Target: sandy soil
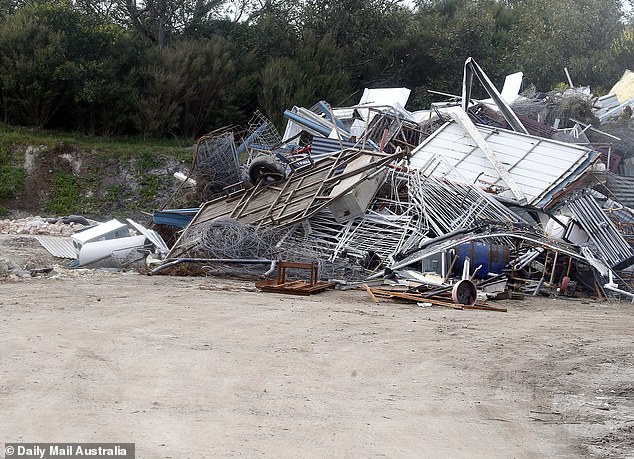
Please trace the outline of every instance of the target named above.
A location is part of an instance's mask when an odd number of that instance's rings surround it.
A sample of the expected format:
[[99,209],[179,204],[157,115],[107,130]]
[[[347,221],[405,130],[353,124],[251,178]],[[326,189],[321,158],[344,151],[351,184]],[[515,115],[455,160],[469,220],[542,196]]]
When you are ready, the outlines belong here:
[[[466,311],[384,302],[375,305],[363,291],[331,291],[306,298],[258,292],[251,281],[74,271],[57,268],[49,275],[0,283],[0,442],[135,442],[138,458],[269,457],[348,457],[521,458],[634,457],[634,387],[633,306],[628,303],[601,304],[581,299],[531,299],[500,302],[510,312]],[[30,239],[0,238],[0,256],[36,266],[55,262]]]

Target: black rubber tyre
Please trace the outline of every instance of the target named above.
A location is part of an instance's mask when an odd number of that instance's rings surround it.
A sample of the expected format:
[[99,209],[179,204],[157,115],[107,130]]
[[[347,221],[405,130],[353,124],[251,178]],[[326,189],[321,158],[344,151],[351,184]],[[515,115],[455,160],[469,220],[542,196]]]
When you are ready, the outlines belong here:
[[286,173],[284,165],[272,158],[267,156],[262,156],[253,160],[249,167],[248,172],[249,178],[252,183],[256,184],[263,180],[267,183],[275,183],[283,181],[286,177]]

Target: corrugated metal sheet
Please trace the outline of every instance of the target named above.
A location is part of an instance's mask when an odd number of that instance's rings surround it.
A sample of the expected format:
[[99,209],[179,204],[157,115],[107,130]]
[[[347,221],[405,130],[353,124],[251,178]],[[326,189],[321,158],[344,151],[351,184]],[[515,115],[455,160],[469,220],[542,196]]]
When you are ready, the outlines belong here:
[[607,177],[606,186],[610,191],[612,195],[612,197],[620,203],[628,207],[634,208],[634,177],[629,177],[617,175],[618,174],[609,173]]
[[620,169],[619,167],[620,176],[625,176],[630,177],[634,176],[634,158],[624,158],[620,163]]
[[[526,197],[530,205],[546,206],[551,198],[552,192],[562,184],[578,178],[592,163],[598,155],[591,150],[582,146],[564,143],[506,130],[477,125],[478,131],[484,138],[497,158],[504,166]],[[427,162],[435,157],[442,157],[471,183],[479,181],[503,188],[507,188],[495,168],[478,147],[473,139],[456,123],[447,123],[436,131],[424,142],[412,152],[411,165],[421,169]]]
[[634,263],[634,249],[619,232],[615,226],[608,218],[603,210],[592,194],[587,190],[577,192],[570,198],[566,202],[568,208],[579,225],[588,235],[598,251],[599,258],[606,262],[611,267],[618,270],[626,268]]
[[316,160],[320,158],[328,156],[343,149],[350,148],[354,148],[358,144],[355,142],[345,141],[341,141],[334,139],[325,138],[321,137],[315,137],[312,143],[311,156]]
[[52,256],[60,258],[74,259],[77,258],[77,254],[71,238],[69,237],[52,236],[44,235],[37,235],[35,237],[38,241]]

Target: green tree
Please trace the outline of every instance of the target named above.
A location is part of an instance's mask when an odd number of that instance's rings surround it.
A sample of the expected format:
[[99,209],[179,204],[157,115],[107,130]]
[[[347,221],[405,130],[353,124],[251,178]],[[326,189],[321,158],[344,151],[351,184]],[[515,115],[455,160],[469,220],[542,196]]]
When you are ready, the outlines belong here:
[[281,127],[283,120],[283,112],[294,105],[305,106],[310,106],[321,100],[326,100],[332,103],[337,103],[344,100],[350,93],[351,89],[350,75],[346,69],[346,56],[342,49],[336,47],[331,37],[325,37],[318,41],[314,35],[307,33],[301,42],[294,58],[288,57],[272,57],[259,74],[261,88],[259,98],[259,106],[276,125]]
[[539,88],[548,90],[560,81],[565,81],[564,67],[568,68],[576,85],[605,86],[607,77],[602,64],[616,38],[620,35],[623,28],[621,4],[620,0],[567,0],[560,2],[551,2],[547,0],[528,0],[516,6],[519,13],[519,19],[514,30],[518,38],[516,50],[509,58],[519,70],[523,70],[527,78]]
[[0,23],[0,79],[5,119],[12,122],[38,126],[48,126],[102,133],[112,133],[128,128],[131,103],[129,95],[134,82],[132,78],[139,56],[139,47],[134,44],[127,32],[119,26],[101,21],[95,16],[86,14],[64,1],[45,1],[21,8],[6,21]]
[[418,34],[426,43],[427,51],[423,57],[427,64],[427,84],[432,89],[455,94],[460,92],[464,61],[469,57],[473,57],[487,72],[494,81],[499,81],[507,73],[518,71],[509,60],[517,48],[516,33],[514,29],[517,19],[517,11],[505,3],[491,0],[442,0],[431,2],[420,2],[416,15],[418,22]]
[[390,48],[390,43],[400,40],[406,30],[403,26],[411,14],[410,10],[403,6],[401,0],[346,0],[337,2],[330,0],[319,0],[305,4],[302,13],[302,31],[313,33],[318,41],[327,38],[346,55],[346,68],[352,77],[354,85],[361,87],[368,85],[385,85],[394,83],[393,63],[398,56],[389,55],[384,51]]
[[260,109],[279,129],[282,125],[283,118],[282,114],[285,108],[289,108],[293,105],[301,105],[294,96],[298,90],[305,82],[306,75],[296,61],[287,57],[274,57],[267,63],[261,71],[259,77],[261,88],[258,98]]
[[19,9],[25,5],[26,1],[22,0],[0,0],[0,20],[3,20],[15,13]]
[[117,0],[114,15],[123,23],[131,27],[143,36],[147,38],[160,47],[164,47],[170,39],[180,36],[192,34],[208,20],[211,13],[217,10],[224,4],[226,0]]
[[182,41],[164,48],[155,47],[148,53],[147,64],[141,69],[142,83],[136,97],[136,118],[139,128],[145,135],[160,136],[167,134],[177,135],[198,136],[215,121],[214,113],[219,110],[228,98],[231,87],[236,78],[236,69],[231,48],[228,42],[219,36],[209,40],[189,41]]
[[183,107],[182,116],[182,123],[184,134],[193,137],[203,134],[214,122],[222,122],[213,115],[217,112],[223,112],[222,107],[229,99],[232,85],[238,77],[234,57],[233,47],[223,38],[217,36],[208,40],[188,41],[178,44],[177,48],[179,53],[184,56],[185,78],[184,92],[181,97]]
[[293,55],[298,46],[301,35],[301,5],[295,0],[280,2],[267,2],[258,10],[251,15],[247,23],[249,28],[247,32],[242,38],[242,43],[251,49],[256,50],[263,64],[271,57],[289,57]]
[[[625,69],[634,70],[634,26],[628,25],[619,36],[615,38],[610,48],[610,52],[605,57],[602,66],[605,70],[607,75],[612,77],[612,83],[616,82],[621,76]],[[611,86],[607,85],[604,87],[608,88]]]
[[64,38],[62,33],[39,21],[32,11],[24,9],[14,14],[10,20],[3,21],[0,25],[0,88],[2,99],[3,113],[6,121],[40,127],[45,126],[60,107],[68,89],[68,84],[63,69],[66,62]]
[[180,114],[182,109],[179,103],[179,95],[184,91],[185,83],[185,76],[182,56],[171,47],[161,48],[156,47],[148,51],[146,58],[147,63],[139,68],[140,80],[140,86],[135,95],[135,109],[134,120],[139,130],[146,136],[160,136],[170,133],[175,136],[178,131]]
[[110,24],[97,27],[87,32],[85,38],[90,40],[95,51],[93,56],[82,55],[67,63],[68,75],[72,85],[73,98],[66,101],[73,106],[66,106],[65,111],[72,115],[68,117],[75,127],[85,132],[109,135],[129,132],[133,129],[132,112],[134,105],[134,89],[138,84],[138,69],[144,50],[138,40],[127,31],[116,25]]

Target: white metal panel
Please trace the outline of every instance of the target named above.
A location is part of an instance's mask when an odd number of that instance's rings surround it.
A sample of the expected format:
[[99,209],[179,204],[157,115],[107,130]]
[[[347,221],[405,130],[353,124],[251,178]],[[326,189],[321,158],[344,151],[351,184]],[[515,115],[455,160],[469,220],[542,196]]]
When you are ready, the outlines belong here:
[[79,231],[72,235],[71,238],[78,254],[83,245],[90,242],[100,241],[125,237],[129,236],[129,231],[127,225],[122,223],[115,219],[109,221],[90,228]]
[[145,235],[135,236],[85,243],[82,247],[78,257],[79,265],[85,267],[122,268],[125,262],[130,261],[129,255],[144,247],[146,239]]
[[[506,130],[477,125],[478,130],[499,160],[506,168],[531,204],[535,204],[547,193],[589,158],[590,150],[582,146],[550,140]],[[474,182],[478,179],[502,187],[504,183],[495,169],[475,143],[457,123],[451,123],[443,126],[412,152],[411,163],[412,167],[419,168],[436,155],[442,157],[469,181]]]
[[359,103],[356,107],[357,111],[364,120],[369,123],[376,114],[377,112],[366,109],[360,108],[364,106],[371,107],[378,107],[393,106],[396,104],[400,104],[401,108],[405,106],[410,96],[411,90],[407,88],[391,88],[371,89],[365,88]]
[[[506,75],[504,83],[502,89],[500,93],[502,98],[507,104],[511,104],[518,98],[520,93],[523,80],[523,72],[517,72],[512,74]],[[486,99],[480,102],[482,102],[495,109],[497,108],[494,103],[493,99]]]
[[410,89],[402,87],[403,88],[387,88],[373,89],[365,88],[362,96],[358,105],[368,104],[373,106],[380,105],[393,105],[397,103],[404,107],[408,101],[411,91]]
[[510,104],[516,100],[520,92],[523,80],[523,72],[516,72],[505,77],[505,81],[501,93],[502,98],[508,103]]
[[331,111],[334,117],[339,120],[345,120],[354,118],[354,109],[352,108],[332,108]]
[[160,234],[153,230],[149,229],[138,223],[128,218],[127,222],[141,234],[143,235],[154,244],[161,254],[166,254],[170,251]]

